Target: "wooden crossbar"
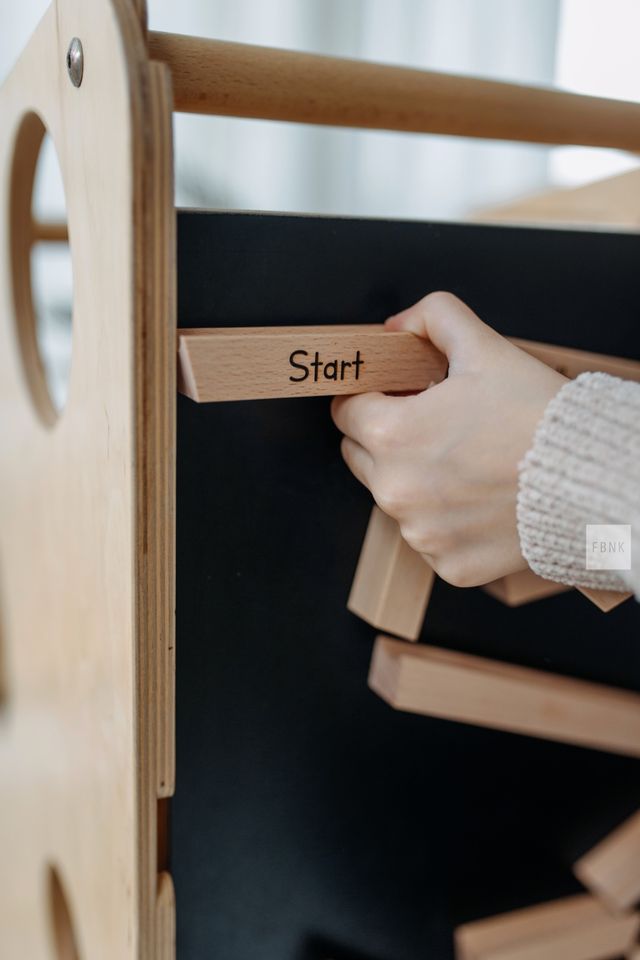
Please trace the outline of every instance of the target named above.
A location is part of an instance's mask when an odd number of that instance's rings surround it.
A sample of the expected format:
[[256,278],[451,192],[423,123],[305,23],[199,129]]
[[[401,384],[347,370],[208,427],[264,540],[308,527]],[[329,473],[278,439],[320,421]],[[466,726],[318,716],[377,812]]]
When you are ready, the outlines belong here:
[[577,94],[552,89],[476,78],[197,37],[154,32],[149,33],[149,56],[168,65],[172,73],[175,110],[183,112],[265,119],[347,127],[377,129],[539,143],[582,145],[640,151],[640,104]]

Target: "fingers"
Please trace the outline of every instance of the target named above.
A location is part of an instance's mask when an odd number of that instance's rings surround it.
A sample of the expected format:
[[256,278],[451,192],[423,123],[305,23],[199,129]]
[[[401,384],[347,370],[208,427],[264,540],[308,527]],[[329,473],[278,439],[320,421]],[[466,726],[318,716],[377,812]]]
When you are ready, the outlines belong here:
[[331,406],[331,414],[337,428],[344,434],[368,450],[384,432],[391,430],[398,404],[402,404],[404,397],[392,397],[379,393],[368,393],[355,395],[334,397]]
[[474,364],[487,339],[499,337],[494,331],[480,320],[478,316],[465,304],[452,294],[444,292],[436,292],[428,295],[411,307],[388,319],[385,325],[389,330],[405,330],[430,339],[433,344],[447,356],[452,370]]
[[341,447],[342,456],[350,470],[359,481],[370,489],[373,477],[373,461],[371,455],[361,446],[350,438],[346,436],[342,438]]

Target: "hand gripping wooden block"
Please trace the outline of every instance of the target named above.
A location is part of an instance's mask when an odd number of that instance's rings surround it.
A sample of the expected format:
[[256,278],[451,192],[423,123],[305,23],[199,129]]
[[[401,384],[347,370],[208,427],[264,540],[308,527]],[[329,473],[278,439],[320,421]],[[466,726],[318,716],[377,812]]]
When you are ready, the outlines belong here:
[[609,960],[626,955],[633,947],[640,925],[640,918],[637,914],[627,915],[613,915],[595,898],[588,895],[577,895],[492,917],[460,926],[455,932],[456,960]]
[[347,606],[349,610],[377,628],[397,635],[409,640],[416,640],[420,633],[435,577],[434,571],[421,555],[410,548],[402,536],[398,524],[378,507],[374,506],[363,543]]
[[307,326],[183,329],[179,331],[179,390],[197,402],[204,402],[361,393],[371,391],[389,391],[422,390],[432,383],[444,379],[447,369],[447,359],[429,342],[411,333],[386,331],[382,324]]
[[618,910],[627,909],[640,901],[640,811],[628,819],[574,864],[574,872],[578,878],[587,888],[600,897],[611,907]]
[[425,645],[410,646],[402,641],[379,635],[375,643],[369,674],[369,687],[395,709],[564,742],[631,756],[640,756],[640,695],[622,690]]

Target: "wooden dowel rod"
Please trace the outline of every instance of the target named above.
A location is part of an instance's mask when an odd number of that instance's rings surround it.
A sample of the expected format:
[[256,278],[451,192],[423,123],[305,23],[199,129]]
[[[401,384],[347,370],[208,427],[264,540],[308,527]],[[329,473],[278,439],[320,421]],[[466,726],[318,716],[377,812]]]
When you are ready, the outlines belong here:
[[578,745],[636,757],[640,756],[640,695],[628,691],[425,645],[418,646],[384,636],[377,636],[369,676],[369,686],[395,709]]
[[553,144],[572,144],[640,151],[640,104],[581,95],[556,90],[277,49],[164,33],[149,33],[150,57],[166,63],[171,68],[176,111],[329,125]]
[[32,239],[34,243],[39,242],[53,242],[68,243],[68,228],[66,223],[46,221],[34,221],[32,225]]

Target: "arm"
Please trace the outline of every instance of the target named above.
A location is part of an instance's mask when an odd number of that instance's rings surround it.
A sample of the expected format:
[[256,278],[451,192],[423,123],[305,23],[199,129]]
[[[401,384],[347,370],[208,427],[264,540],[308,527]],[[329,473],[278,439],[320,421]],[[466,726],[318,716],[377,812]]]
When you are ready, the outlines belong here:
[[[523,555],[533,570],[541,576],[564,583],[616,590],[626,585],[640,600],[640,385],[600,373],[586,373],[564,386],[548,405],[535,434],[532,446],[521,463],[517,513],[519,535]],[[631,570],[618,572],[585,569],[585,527],[586,523],[629,524],[636,535],[632,540]]]

